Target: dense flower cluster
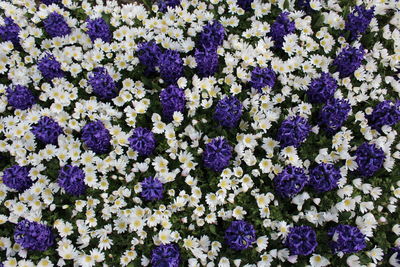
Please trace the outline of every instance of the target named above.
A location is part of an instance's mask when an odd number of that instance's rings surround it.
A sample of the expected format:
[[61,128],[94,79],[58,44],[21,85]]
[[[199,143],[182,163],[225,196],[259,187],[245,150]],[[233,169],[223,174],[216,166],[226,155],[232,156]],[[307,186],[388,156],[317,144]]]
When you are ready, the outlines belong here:
[[275,190],[280,197],[287,198],[291,198],[300,192],[301,192],[304,187],[307,183],[309,179],[302,168],[297,167],[290,165],[284,168],[273,180]]
[[236,221],[232,221],[229,227],[225,230],[225,234],[224,238],[229,247],[234,250],[244,250],[250,248],[256,240],[256,232],[253,225],[243,220]]
[[157,3],[159,8],[161,12],[166,12],[168,7],[171,8],[173,8],[179,5],[181,1],[182,0],[157,0]]
[[213,170],[217,172],[221,171],[229,165],[229,162],[232,156],[232,148],[228,141],[222,137],[218,137],[213,139],[208,143],[207,143],[203,154],[203,158],[204,166]]
[[214,49],[196,49],[194,54],[197,65],[197,71],[199,76],[204,77],[208,77],[213,75],[217,72],[218,68],[218,55],[216,50]]
[[347,100],[333,98],[328,101],[322,108],[319,115],[319,119],[318,124],[326,131],[330,134],[333,134],[340,130],[345,121],[346,121],[351,110],[351,107]]
[[141,193],[141,197],[149,201],[155,200],[159,200],[163,198],[163,194],[164,190],[163,185],[159,179],[151,177],[146,177],[141,183],[142,190]]
[[65,76],[64,72],[61,68],[61,63],[57,61],[53,54],[48,54],[48,53],[41,59],[40,59],[37,65],[39,70],[44,78],[50,81],[55,78],[60,78]]
[[153,132],[145,128],[141,127],[136,127],[138,128],[135,128],[131,137],[130,136],[128,140],[130,143],[130,147],[137,152],[139,156],[149,156],[154,150],[156,146],[156,141]]
[[33,181],[29,175],[30,168],[28,166],[24,166],[14,165],[4,170],[3,176],[2,179],[3,183],[10,188],[19,191],[17,192],[21,192],[31,187],[33,183]]
[[98,67],[94,69],[92,73],[89,77],[89,82],[93,89],[93,92],[102,100],[109,100],[117,96],[118,92],[117,85],[109,74],[106,68],[102,67]]
[[56,4],[60,4],[61,2],[61,0],[41,0],[41,2],[47,5]]
[[14,21],[13,19],[9,17],[5,17],[4,20],[4,25],[0,26],[0,36],[1,40],[6,41],[10,41],[12,42],[14,46],[19,46],[19,42],[20,40],[19,36],[20,28]]
[[329,73],[322,73],[320,77],[312,80],[309,86],[309,88],[307,92],[308,98],[311,103],[324,103],[331,98],[332,98],[337,88],[338,87],[337,82]]
[[33,93],[27,87],[20,85],[14,85],[16,86],[11,86],[6,89],[8,103],[13,107],[16,109],[24,110],[30,108],[36,103],[36,99]]
[[285,243],[289,250],[292,255],[309,255],[314,252],[318,244],[316,237],[316,233],[312,227],[308,226],[295,226],[291,227]]
[[373,129],[380,130],[384,125],[393,126],[400,121],[400,100],[397,100],[397,101],[393,103],[393,102],[389,100],[385,100],[376,105],[373,109],[372,113],[365,116],[368,120],[368,123]]
[[280,143],[281,147],[285,147],[290,146],[299,147],[307,138],[311,130],[311,126],[308,122],[306,118],[299,116],[290,117],[283,121],[278,131],[277,139]]
[[85,176],[84,171],[79,168],[80,167],[69,165],[67,165],[60,169],[57,182],[60,187],[64,189],[67,193],[74,196],[78,196],[86,193]]
[[160,74],[162,78],[167,84],[171,84],[176,83],[179,78],[183,75],[183,61],[178,51],[172,50],[173,49],[168,49],[162,53],[158,58],[158,65],[160,70]]
[[284,40],[284,37],[289,34],[294,33],[296,29],[295,24],[295,22],[290,20],[289,16],[290,12],[282,12],[276,19],[274,23],[271,26],[270,35],[272,39],[274,42],[274,46],[277,48],[282,48]]
[[21,245],[24,249],[31,250],[44,251],[48,249],[55,244],[55,237],[52,232],[51,228],[43,224],[38,223],[34,221],[22,220],[16,225],[14,232],[14,238],[15,242]]
[[163,116],[165,117],[167,121],[172,121],[174,112],[179,112],[184,113],[186,101],[185,99],[185,95],[183,90],[175,85],[169,85],[169,86],[163,89],[160,94],[160,99],[162,107]]
[[63,129],[62,128],[53,118],[46,116],[42,116],[36,124],[31,127],[31,131],[34,135],[36,139],[44,144],[51,144],[56,145],[58,142],[58,136],[63,133]]
[[354,73],[361,65],[362,61],[364,58],[364,50],[362,46],[358,48],[350,46],[346,46],[348,47],[343,48],[334,60],[332,65],[336,66],[337,70],[339,73],[339,77],[342,78],[348,77]]
[[43,22],[45,30],[50,36],[51,37],[63,37],[70,34],[71,33],[71,29],[68,24],[65,20],[64,17],[56,12],[51,12],[48,16]]
[[349,225],[340,224],[336,226],[329,229],[328,234],[332,239],[330,242],[331,250],[332,248],[333,253],[352,253],[360,251],[365,249],[366,245],[365,236],[357,227]]
[[326,163],[320,163],[315,167],[310,170],[309,178],[310,176],[309,184],[315,191],[320,192],[326,192],[334,189],[338,187],[338,182],[342,177],[339,169],[332,164]]
[[81,133],[81,137],[85,145],[91,150],[98,154],[106,153],[110,150],[111,144],[111,136],[109,131],[100,120],[96,120],[86,124],[82,129]]
[[146,74],[148,75],[156,72],[156,66],[158,66],[158,60],[162,53],[160,48],[159,47],[154,41],[149,41],[151,42],[146,42],[138,44],[138,57],[140,61],[140,63],[144,65],[146,68]]
[[362,176],[369,177],[373,175],[382,168],[385,158],[385,154],[383,150],[379,147],[374,144],[370,144],[366,142],[357,148],[356,153],[355,151],[357,166],[358,164],[358,171]]
[[202,49],[207,50],[216,50],[218,46],[222,45],[223,41],[225,37],[225,30],[223,26],[219,21],[215,20],[214,21],[207,23],[203,28],[202,32],[200,33],[198,46]]
[[229,96],[231,97],[226,97],[220,100],[217,105],[213,116],[215,120],[219,122],[220,125],[231,128],[237,126],[239,122],[243,112],[243,106],[238,98],[234,96]]
[[258,92],[262,93],[262,89],[267,86],[271,87],[270,88],[274,87],[276,79],[276,75],[274,71],[270,68],[263,68],[257,67],[252,70],[251,74],[251,78],[250,85],[254,88],[258,90]]
[[352,13],[348,14],[345,26],[345,30],[349,31],[349,41],[352,41],[356,39],[367,30],[372,18],[374,17],[374,11],[375,7],[369,8],[371,9],[366,9],[365,6],[355,6],[354,10]]
[[88,19],[87,22],[87,29],[88,29],[87,33],[92,41],[93,42],[97,41],[96,40],[96,39],[100,39],[104,42],[108,42],[107,43],[111,42],[112,36],[109,26],[103,18],[97,18],[93,19]]
[[250,11],[251,9],[251,5],[254,0],[238,0],[237,2],[238,6],[245,10],[246,11]]
[[170,244],[163,244],[158,246],[152,250],[151,258],[151,262],[152,266],[162,266],[175,267],[179,267],[180,265],[181,259],[178,245],[174,243]]

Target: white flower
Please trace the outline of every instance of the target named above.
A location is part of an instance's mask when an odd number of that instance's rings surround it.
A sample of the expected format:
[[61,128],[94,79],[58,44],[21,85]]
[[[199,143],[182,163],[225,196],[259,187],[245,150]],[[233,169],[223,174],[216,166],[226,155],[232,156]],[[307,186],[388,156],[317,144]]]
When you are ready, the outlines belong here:
[[367,256],[371,258],[375,264],[382,260],[384,254],[382,249],[377,247],[375,247],[370,251],[368,251],[366,252]]
[[322,256],[317,254],[313,254],[310,258],[310,263],[312,267],[322,267],[326,266],[330,264],[329,260]]

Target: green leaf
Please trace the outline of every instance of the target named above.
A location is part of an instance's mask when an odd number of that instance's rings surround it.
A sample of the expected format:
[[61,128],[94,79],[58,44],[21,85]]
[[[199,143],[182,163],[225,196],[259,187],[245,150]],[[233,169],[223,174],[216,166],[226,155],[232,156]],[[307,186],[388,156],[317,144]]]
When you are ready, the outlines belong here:
[[289,0],[285,0],[283,7],[285,9],[289,9]]

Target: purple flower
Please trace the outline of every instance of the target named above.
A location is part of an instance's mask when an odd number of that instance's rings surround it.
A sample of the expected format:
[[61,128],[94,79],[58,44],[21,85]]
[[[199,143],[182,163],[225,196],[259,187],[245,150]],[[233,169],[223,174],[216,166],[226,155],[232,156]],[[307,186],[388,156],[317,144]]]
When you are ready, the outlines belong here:
[[44,78],[50,81],[54,78],[60,78],[65,76],[64,72],[61,68],[61,63],[58,62],[54,56],[54,55],[47,53],[38,63],[38,68]]
[[200,49],[196,48],[195,51],[195,58],[197,65],[197,72],[200,77],[208,77],[213,75],[217,72],[219,63],[218,60],[218,55],[216,50],[214,49]]
[[95,42],[96,39],[100,38],[103,42],[110,43],[112,38],[112,36],[109,25],[106,22],[103,18],[97,18],[93,19],[88,19],[87,22],[87,29],[88,29],[87,33],[89,36],[92,42]]
[[175,267],[179,267],[180,265],[181,259],[179,250],[179,246],[175,243],[172,243],[168,244],[163,244],[158,246],[152,250],[151,261],[152,266],[156,266]]
[[381,130],[381,127],[385,125],[392,126],[399,122],[400,120],[400,100],[398,100],[394,103],[389,100],[384,100],[386,101],[381,102],[375,106],[371,114],[366,116],[368,123],[371,127],[372,128],[377,130]]
[[118,94],[118,90],[115,82],[109,74],[106,68],[102,67],[97,67],[93,69],[92,75],[89,76],[89,82],[93,89],[93,92],[102,100],[109,100],[117,96]]
[[241,251],[249,248],[256,240],[256,233],[253,225],[243,220],[236,221],[232,221],[229,227],[226,229],[224,239],[231,249]]
[[143,156],[147,157],[149,155],[154,151],[156,144],[156,142],[154,134],[149,130],[145,128],[139,127],[137,127],[133,132],[132,136],[127,139],[130,143],[130,147],[137,152],[139,156]]
[[163,115],[166,119],[167,121],[171,121],[173,118],[173,113],[176,111],[183,113],[185,108],[186,101],[185,96],[183,89],[182,89],[175,85],[171,85],[161,91],[160,95],[160,99],[162,107]]
[[333,253],[337,254],[338,252],[349,253],[354,253],[363,250],[366,246],[365,235],[361,233],[361,231],[356,227],[348,225],[340,224],[334,227],[330,228],[328,232],[328,236],[332,238],[330,245]]
[[164,190],[162,182],[159,179],[151,177],[149,177],[144,179],[141,183],[142,190],[141,195],[141,197],[149,201],[155,200],[159,200],[163,198],[163,194]]
[[271,27],[270,34],[271,37],[274,42],[275,48],[282,48],[285,36],[291,33],[294,33],[295,29],[295,22],[290,20],[288,16],[290,12],[282,12],[276,19],[274,23],[273,23]]
[[398,247],[394,247],[389,250],[391,254],[390,258],[389,259],[389,264],[392,266],[400,266],[400,246],[396,246]]
[[254,0],[237,0],[237,5],[242,8],[242,9],[246,11],[250,11],[251,9],[251,5]]
[[206,146],[203,154],[203,158],[204,166],[213,170],[217,172],[221,171],[229,165],[229,162],[232,156],[232,147],[227,140],[222,137],[218,137],[211,140]]
[[259,93],[262,93],[262,88],[266,87],[264,86],[269,86],[271,89],[274,85],[276,80],[276,75],[272,68],[263,68],[257,67],[255,68],[254,68],[251,74],[251,79],[250,84],[251,86],[259,91]]
[[46,5],[57,4],[61,4],[61,0],[42,0],[40,1]]
[[278,131],[277,139],[280,143],[281,147],[293,146],[297,148],[306,140],[311,130],[311,126],[308,122],[306,118],[299,116],[290,117],[283,121]]
[[140,63],[144,65],[146,68],[146,73],[147,75],[152,74],[156,72],[156,68],[158,65],[158,60],[162,53],[160,48],[159,47],[154,41],[149,41],[151,42],[146,42],[138,44],[138,56]]
[[316,233],[312,227],[308,226],[295,226],[290,228],[289,233],[286,239],[285,244],[290,250],[291,255],[309,255],[314,252],[318,244],[316,237]]
[[236,127],[238,124],[242,115],[242,112],[243,106],[237,97],[233,96],[229,96],[231,97],[225,97],[219,101],[217,105],[213,116],[215,120],[219,122],[220,125],[231,128]]
[[36,99],[33,93],[26,87],[22,85],[14,85],[16,86],[11,86],[7,88],[6,89],[8,103],[14,108],[16,109],[25,110],[32,107],[36,102]]
[[310,179],[309,184],[314,190],[320,193],[326,192],[334,189],[338,187],[338,182],[342,177],[339,169],[332,164],[325,163],[321,163],[317,165],[317,166],[310,170],[310,174],[309,175]]
[[275,190],[277,194],[284,198],[291,198],[300,192],[308,182],[308,176],[305,174],[304,169],[290,165],[289,165],[283,169],[282,172],[277,175],[273,180]]
[[12,42],[14,46],[18,47],[20,46],[19,42],[20,40],[19,35],[18,37],[20,31],[20,27],[15,23],[13,19],[9,17],[5,17],[4,20],[4,26],[0,26],[0,37],[2,40],[3,41],[10,41]]
[[365,142],[357,148],[356,153],[355,151],[356,157],[356,162],[358,165],[358,171],[361,175],[365,177],[369,177],[375,174],[378,170],[382,168],[385,157],[384,151],[379,147],[374,144],[369,144]]
[[21,245],[24,249],[31,250],[44,251],[54,245],[55,237],[50,227],[33,221],[26,220],[22,220],[16,225],[14,232],[14,238],[15,242]]
[[160,12],[166,12],[168,7],[173,8],[179,5],[180,5],[181,0],[158,0],[157,2]]
[[58,136],[63,133],[63,130],[59,124],[53,119],[47,116],[42,116],[36,124],[32,126],[31,132],[35,135],[35,138],[44,144],[50,144],[57,145],[58,141]]
[[43,22],[45,30],[52,38],[57,37],[62,37],[70,34],[71,33],[71,29],[68,25],[63,16],[57,13],[58,12],[53,12],[48,15],[48,16]]
[[214,20],[212,24],[209,22],[204,26],[199,38],[199,47],[203,49],[204,50],[215,50],[222,44],[225,37],[225,30],[223,26],[219,21],[215,20]]
[[320,77],[312,80],[310,85],[309,85],[307,93],[310,103],[326,103],[327,100],[333,97],[334,93],[337,88],[338,87],[337,82],[329,73],[322,73]]
[[84,194],[85,194],[86,190],[85,179],[85,175],[84,171],[79,168],[80,167],[70,165],[66,165],[61,169],[60,169],[57,182],[60,187],[64,189],[67,193],[74,196],[78,196]]
[[109,152],[111,144],[111,136],[109,131],[100,120],[96,120],[85,125],[82,129],[82,139],[85,145],[91,150],[98,154],[103,154]]
[[178,51],[167,49],[165,52],[160,55],[158,62],[161,77],[167,84],[171,84],[176,83],[179,78],[183,76],[183,61]]
[[339,78],[343,78],[348,77],[354,73],[361,65],[362,61],[364,57],[364,50],[362,46],[358,48],[347,46],[346,48],[342,49],[342,51],[338,54],[333,63],[337,68],[337,70],[339,73]]
[[345,26],[345,30],[349,31],[350,34],[348,40],[350,42],[358,38],[358,36],[363,34],[367,29],[371,21],[374,16],[374,11],[375,7],[371,7],[373,8],[367,10],[363,5],[361,6],[355,6],[355,8],[353,12],[349,14],[348,13],[347,20]]
[[310,5],[310,0],[297,0],[295,6],[296,4],[296,7],[300,10],[305,11],[307,13],[311,13],[313,10]]
[[343,124],[347,119],[349,113],[351,109],[350,103],[346,100],[334,99],[329,100],[323,107],[320,112],[319,116],[319,120],[318,124],[330,134],[335,134],[341,128]]
[[6,186],[19,192],[22,192],[28,189],[32,186],[33,182],[29,175],[30,169],[29,167],[25,166],[14,165],[4,170],[3,175],[3,182]]

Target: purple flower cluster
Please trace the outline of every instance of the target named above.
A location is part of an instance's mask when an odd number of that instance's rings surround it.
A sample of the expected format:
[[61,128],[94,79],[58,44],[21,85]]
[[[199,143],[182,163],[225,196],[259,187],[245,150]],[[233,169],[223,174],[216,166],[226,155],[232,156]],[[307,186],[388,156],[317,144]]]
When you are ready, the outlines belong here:
[[354,253],[363,250],[366,246],[365,235],[361,233],[361,232],[357,227],[349,225],[340,224],[336,226],[329,229],[328,234],[332,239],[330,245],[332,250],[335,254],[339,252],[345,253]]
[[195,58],[197,65],[197,74],[201,77],[208,77],[213,75],[217,72],[219,63],[218,60],[218,55],[216,50],[214,49],[208,49],[196,48],[195,51]]
[[268,86],[271,88],[275,85],[276,77],[276,75],[272,68],[263,68],[257,67],[252,70],[251,75],[251,79],[250,84],[251,86],[259,91],[259,93],[262,93],[262,88],[266,87],[264,86]]
[[58,136],[63,133],[63,129],[62,128],[55,120],[50,117],[46,116],[42,116],[36,124],[32,126],[31,132],[35,135],[35,138],[44,144],[51,144],[56,145],[58,142]]
[[226,229],[224,239],[231,249],[240,251],[249,248],[256,240],[256,233],[253,225],[243,220],[236,221],[232,221],[229,227]]
[[400,100],[398,100],[394,103],[389,100],[384,100],[386,101],[381,102],[375,106],[371,114],[366,116],[368,123],[373,129],[380,130],[382,126],[386,125],[390,126],[394,125],[400,121]]
[[61,4],[61,0],[41,0],[41,2],[47,5],[56,4]]
[[130,147],[137,152],[139,156],[145,156],[145,157],[149,155],[154,151],[156,144],[155,136],[154,136],[153,132],[145,128],[139,127],[138,127],[134,129],[132,136],[127,139],[130,143]]
[[16,86],[11,86],[7,88],[6,89],[6,93],[8,102],[12,107],[16,109],[25,110],[32,107],[36,102],[36,99],[34,95],[27,87],[20,85],[14,85]]
[[225,37],[225,30],[223,26],[219,21],[215,20],[211,23],[209,22],[204,26],[199,38],[198,45],[198,46],[204,50],[215,50],[222,44]]
[[18,191],[18,192],[22,192],[28,189],[32,186],[33,182],[29,175],[30,169],[29,167],[25,166],[14,165],[4,170],[3,175],[3,183],[8,187]]
[[308,182],[308,177],[305,173],[303,168],[296,167],[292,165],[289,165],[283,169],[273,180],[275,190],[277,194],[284,198],[291,198],[300,192]]
[[109,100],[117,96],[118,92],[117,86],[115,82],[109,74],[106,68],[102,67],[97,67],[93,69],[92,75],[89,76],[89,82],[93,89],[93,92],[102,100]]
[[218,137],[211,140],[206,146],[203,154],[203,158],[204,166],[213,170],[217,172],[221,171],[229,165],[229,162],[232,156],[232,152],[233,148],[228,142],[227,140],[222,137]]
[[214,119],[219,122],[219,124],[225,127],[227,127],[232,128],[237,126],[242,114],[243,105],[237,97],[233,96],[227,97],[227,96],[220,100],[219,100],[214,113]]
[[291,255],[309,255],[313,253],[318,244],[316,237],[316,233],[312,227],[308,226],[295,226],[290,228],[289,233],[286,239],[285,244],[290,250]]
[[342,177],[339,169],[332,164],[324,163],[320,163],[310,171],[309,178],[310,176],[309,184],[314,190],[321,193],[329,191],[334,189],[338,187],[338,182]]
[[351,110],[351,106],[347,100],[342,100],[333,98],[329,100],[323,107],[320,112],[319,116],[319,120],[318,124],[330,134],[334,134],[341,128],[343,124],[347,119],[348,115]]
[[149,201],[158,200],[162,199],[163,197],[164,187],[163,189],[163,184],[159,179],[151,177],[149,177],[144,179],[141,183],[142,190],[141,193],[141,197]]
[[182,76],[183,76],[183,61],[178,51],[173,50],[171,49],[167,49],[166,51],[159,56],[158,65],[160,70],[160,74],[162,78],[167,84],[171,84],[176,83],[178,79]]
[[186,100],[184,90],[175,85],[171,85],[161,91],[160,95],[160,99],[162,107],[163,115],[165,117],[167,121],[171,121],[173,118],[173,113],[176,111],[183,113],[185,109]]
[[325,103],[328,99],[332,98],[337,88],[338,87],[337,82],[329,73],[322,73],[320,77],[312,80],[311,83],[308,88],[307,95],[310,103]]
[[246,11],[250,11],[251,9],[251,5],[254,0],[237,0],[237,5],[242,8],[242,9]]
[[290,117],[283,121],[278,131],[277,139],[280,143],[281,147],[293,146],[297,148],[305,141],[309,134],[311,130],[311,126],[308,122],[306,118],[299,116]]
[[57,182],[60,187],[64,189],[67,193],[74,196],[78,196],[84,194],[85,194],[86,190],[85,179],[85,175],[84,171],[79,168],[80,167],[69,165],[67,165],[60,169]]
[[358,165],[358,171],[361,175],[365,177],[369,177],[375,174],[378,170],[382,168],[385,159],[385,155],[383,150],[379,147],[374,144],[369,144],[365,142],[357,148],[356,153],[355,151],[356,157],[356,162]]
[[48,15],[48,16],[43,22],[45,30],[52,38],[57,37],[62,37],[70,34],[71,33],[71,29],[66,21],[63,16],[57,13],[58,12],[53,12]]
[[152,250],[151,261],[152,266],[157,266],[174,267],[178,267],[180,266],[181,258],[179,250],[179,246],[175,243],[172,243],[168,244],[163,244],[158,246]]
[[38,64],[38,68],[44,78],[50,81],[54,78],[60,78],[65,76],[64,72],[61,68],[61,63],[58,62],[54,56],[55,55],[49,54],[47,53],[43,58],[39,60]]
[[140,63],[144,65],[146,68],[146,72],[148,75],[156,72],[156,68],[158,65],[158,60],[162,53],[161,49],[159,47],[154,41],[149,41],[151,42],[146,42],[138,44],[138,56]]
[[350,42],[356,39],[366,31],[371,21],[374,16],[374,11],[375,7],[371,7],[373,8],[367,10],[363,5],[361,6],[356,6],[353,12],[349,14],[348,13],[347,20],[345,26],[345,30],[349,31],[350,34],[348,39]]
[[311,13],[313,10],[310,5],[310,0],[297,0],[296,3],[296,7],[301,10],[306,12],[307,13]]
[[181,0],[158,0],[157,4],[158,4],[159,9],[161,12],[165,12],[167,11],[168,7],[173,8],[179,5],[180,5]]
[[295,22],[290,20],[288,16],[290,12],[282,12],[276,19],[274,23],[272,24],[270,32],[270,35],[274,43],[275,48],[282,48],[285,36],[291,33],[294,33],[295,29]]
[[14,234],[14,238],[15,242],[21,245],[24,249],[31,250],[44,251],[54,245],[55,237],[50,227],[36,222],[27,220],[26,219],[19,222],[15,228]]
[[362,46],[358,48],[357,48],[350,46],[345,47],[347,48],[342,49],[342,51],[338,54],[333,63],[333,65],[337,67],[337,71],[339,72],[339,78],[343,78],[348,77],[354,73],[361,65],[362,61],[364,57],[364,50]]
[[94,19],[88,19],[87,22],[87,29],[88,29],[87,33],[89,36],[92,42],[96,42],[94,41],[99,38],[100,39],[104,42],[110,43],[112,38],[112,36],[109,25],[107,23],[103,18],[96,18]]
[[18,37],[20,31],[20,27],[15,23],[13,19],[9,17],[5,17],[4,20],[4,26],[0,26],[0,38],[4,41],[10,41],[14,44],[13,45],[17,47],[20,46],[19,42],[20,40],[19,35]]
[[98,154],[102,154],[107,152],[110,150],[111,142],[111,136],[109,131],[100,120],[96,120],[85,125],[82,129],[82,134],[81,138],[86,146],[93,151]]

